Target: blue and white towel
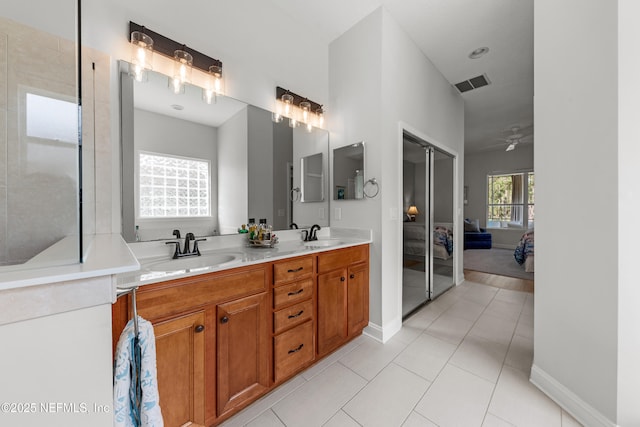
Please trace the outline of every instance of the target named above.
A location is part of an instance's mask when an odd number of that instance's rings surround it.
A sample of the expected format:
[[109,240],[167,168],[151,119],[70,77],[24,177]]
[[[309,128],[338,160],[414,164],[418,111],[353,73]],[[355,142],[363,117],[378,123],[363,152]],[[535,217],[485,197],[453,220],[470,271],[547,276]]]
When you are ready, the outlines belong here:
[[[114,427],[163,427],[164,425],[160,407],[157,380],[155,338],[152,324],[138,316],[138,340],[135,339],[133,319],[128,322],[123,331],[117,344],[114,365]],[[140,383],[138,394],[141,390],[141,396],[136,396],[136,380]],[[140,405],[136,405],[136,401],[140,401]]]

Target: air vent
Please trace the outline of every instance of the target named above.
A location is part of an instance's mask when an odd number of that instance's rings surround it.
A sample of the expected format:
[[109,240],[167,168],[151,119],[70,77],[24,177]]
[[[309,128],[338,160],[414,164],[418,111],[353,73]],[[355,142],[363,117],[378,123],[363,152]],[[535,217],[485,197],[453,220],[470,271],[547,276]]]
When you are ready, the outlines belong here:
[[463,81],[459,83],[455,84],[456,88],[462,93],[485,86],[490,84],[490,82],[485,74]]

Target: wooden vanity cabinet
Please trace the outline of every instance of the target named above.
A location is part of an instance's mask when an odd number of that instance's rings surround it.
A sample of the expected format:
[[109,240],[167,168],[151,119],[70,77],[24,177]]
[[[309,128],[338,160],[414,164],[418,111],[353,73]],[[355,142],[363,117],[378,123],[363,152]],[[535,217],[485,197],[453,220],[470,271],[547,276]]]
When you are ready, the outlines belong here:
[[325,355],[359,334],[368,323],[369,311],[369,258],[368,245],[354,247],[335,250],[318,255],[317,304],[317,351],[319,356]]
[[[353,247],[340,249],[142,286],[137,293],[138,314],[153,324],[156,338],[156,353],[160,403],[165,426],[216,426],[270,390],[359,334],[368,323],[369,297],[369,245]],[[129,296],[119,299],[113,307],[113,350],[125,325],[131,316]]]
[[[271,322],[269,317],[270,295],[270,274],[268,263],[147,285],[137,291],[137,307],[139,315],[153,324],[156,337],[156,353],[161,410],[166,426],[200,425],[208,426],[219,422],[267,391],[270,386],[270,336]],[[130,297],[118,299],[113,308],[113,332],[114,348],[126,323],[131,316]]]

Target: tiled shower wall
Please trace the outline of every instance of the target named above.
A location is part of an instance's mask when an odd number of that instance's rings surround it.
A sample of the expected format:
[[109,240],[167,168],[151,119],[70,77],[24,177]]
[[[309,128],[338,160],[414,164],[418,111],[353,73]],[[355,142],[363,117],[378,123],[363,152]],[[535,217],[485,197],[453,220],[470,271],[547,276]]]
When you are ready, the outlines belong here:
[[[65,236],[78,234],[77,145],[26,137],[25,96],[27,92],[72,100],[77,96],[76,43],[0,17],[0,266],[23,263]],[[86,50],[83,54],[83,194],[85,199],[83,209],[84,234],[111,231],[111,157],[109,135],[109,56]],[[77,260],[77,254],[68,254],[69,261]],[[91,63],[97,64],[94,71]]]

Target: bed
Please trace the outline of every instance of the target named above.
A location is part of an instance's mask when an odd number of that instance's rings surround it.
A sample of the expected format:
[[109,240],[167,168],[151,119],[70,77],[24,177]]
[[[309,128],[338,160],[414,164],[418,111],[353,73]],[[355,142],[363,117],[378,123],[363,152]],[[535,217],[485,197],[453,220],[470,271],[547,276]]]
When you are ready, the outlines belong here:
[[514,252],[514,257],[517,263],[524,266],[526,272],[534,272],[534,231],[530,230],[523,234]]
[[[408,222],[403,222],[403,231],[404,255],[410,257],[425,257],[427,252],[426,245],[426,227],[424,223]],[[436,223],[433,232],[433,244],[434,258],[445,260],[451,258],[453,251],[453,233],[451,224],[441,223]]]

